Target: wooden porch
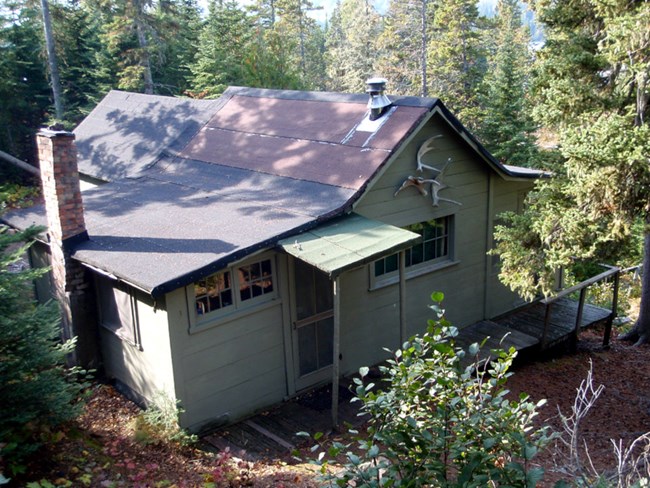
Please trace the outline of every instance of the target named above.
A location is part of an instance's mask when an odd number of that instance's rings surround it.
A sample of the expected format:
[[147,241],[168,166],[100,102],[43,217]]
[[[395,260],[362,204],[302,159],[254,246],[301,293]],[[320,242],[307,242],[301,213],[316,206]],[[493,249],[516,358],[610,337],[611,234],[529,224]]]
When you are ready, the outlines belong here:
[[[603,348],[609,346],[612,324],[617,312],[618,293],[620,268],[610,267],[605,272],[558,293],[553,297],[535,302],[491,320],[482,321],[461,329],[457,341],[458,345],[467,346],[475,342],[480,343],[488,337],[483,350],[498,349],[508,349],[513,346],[517,351],[532,348],[542,352],[561,344],[567,344],[572,349],[576,347],[580,329],[597,324],[604,324]],[[609,279],[613,284],[612,289],[611,308],[605,308],[585,303],[588,290],[592,285]]]

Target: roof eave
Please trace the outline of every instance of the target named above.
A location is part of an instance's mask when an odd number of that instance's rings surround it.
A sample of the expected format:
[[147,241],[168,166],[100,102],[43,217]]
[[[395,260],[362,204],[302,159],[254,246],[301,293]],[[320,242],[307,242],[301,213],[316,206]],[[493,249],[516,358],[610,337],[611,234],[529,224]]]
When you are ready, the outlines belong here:
[[496,159],[465,127],[446,107],[440,100],[437,100],[435,106],[432,110],[433,113],[438,113],[475,153],[479,155],[491,168],[505,180],[510,181],[529,181],[549,176],[549,174],[541,170],[523,168],[519,171],[515,169],[516,167],[505,165]]

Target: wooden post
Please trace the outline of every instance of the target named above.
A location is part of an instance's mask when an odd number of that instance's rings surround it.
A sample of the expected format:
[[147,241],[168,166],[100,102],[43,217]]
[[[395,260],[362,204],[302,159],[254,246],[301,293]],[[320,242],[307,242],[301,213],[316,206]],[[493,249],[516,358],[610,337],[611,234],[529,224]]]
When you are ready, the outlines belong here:
[[546,305],[545,315],[544,322],[544,327],[542,335],[541,344],[541,349],[542,351],[546,349],[548,338],[548,331],[550,323],[551,313],[552,302],[548,302]]
[[338,275],[333,282],[333,310],[334,316],[333,345],[332,381],[332,404],[331,408],[332,416],[332,426],[334,430],[338,427],[338,414],[339,392],[339,381],[340,341],[340,283]]
[[399,348],[401,349],[406,339],[406,294],[405,265],[405,252],[403,249],[399,254],[399,303],[400,311],[399,309],[400,329],[400,339]]
[[610,315],[607,320],[604,333],[603,344],[603,348],[609,348],[609,344],[612,330],[613,321],[617,314],[617,306],[619,290],[620,269],[614,275],[614,284],[612,302],[612,310]]
[[579,301],[578,305],[576,321],[572,339],[573,343],[571,347],[574,351],[577,349],[577,345],[580,327],[581,327],[582,319],[583,314],[587,288],[585,287],[580,290]]

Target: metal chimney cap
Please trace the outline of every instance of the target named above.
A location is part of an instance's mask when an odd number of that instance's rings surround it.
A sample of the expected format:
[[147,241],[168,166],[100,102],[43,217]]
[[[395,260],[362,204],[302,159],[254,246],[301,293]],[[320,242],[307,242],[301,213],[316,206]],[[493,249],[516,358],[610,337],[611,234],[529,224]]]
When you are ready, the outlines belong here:
[[388,81],[384,78],[378,77],[369,78],[366,82],[367,86],[366,92],[370,93],[373,92],[380,92],[385,90],[385,86]]
[[384,94],[385,86],[387,82],[386,78],[376,77],[366,80],[367,87],[366,92],[369,93],[368,107],[371,111],[369,116],[370,120],[376,120],[381,117],[392,104],[389,98]]

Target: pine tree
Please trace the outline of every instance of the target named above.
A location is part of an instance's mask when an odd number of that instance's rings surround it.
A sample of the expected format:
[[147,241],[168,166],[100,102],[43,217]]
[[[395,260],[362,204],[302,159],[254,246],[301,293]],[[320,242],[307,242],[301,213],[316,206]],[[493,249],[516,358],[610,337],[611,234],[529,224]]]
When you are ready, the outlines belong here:
[[244,60],[244,75],[245,85],[253,87],[284,89],[305,89],[304,85],[300,75],[299,68],[291,54],[296,43],[282,35],[277,28],[267,29],[257,27]]
[[199,46],[195,61],[191,67],[193,78],[192,91],[203,96],[216,96],[221,94],[228,85],[245,85],[246,77],[245,59],[248,54],[253,35],[251,23],[246,13],[235,0],[220,2],[213,0],[209,5],[209,13],[204,27],[199,36]]
[[138,91],[150,94],[156,92],[153,77],[153,64],[162,60],[161,51],[164,45],[160,41],[162,29],[156,21],[154,14],[154,0],[102,0],[97,3],[103,16],[101,25],[102,31],[102,41],[106,49],[101,61],[106,64],[106,68],[108,72],[114,71],[117,79],[117,87],[125,90]]
[[75,379],[75,372],[65,369],[66,355],[73,350],[73,342],[62,344],[58,340],[60,332],[58,308],[54,301],[44,305],[37,305],[32,297],[32,279],[43,274],[43,270],[21,270],[19,263],[28,246],[18,246],[44,229],[33,228],[22,233],[10,234],[5,226],[0,231],[0,358],[0,396],[2,400],[0,404],[0,454],[8,463],[10,467],[19,465],[24,457],[38,448],[40,435],[43,430],[72,418],[77,414],[80,405],[77,401],[82,387]]
[[153,15],[156,23],[159,27],[159,34],[161,45],[158,54],[160,62],[153,65],[153,76],[156,81],[156,93],[171,95],[177,95],[185,93],[191,87],[192,74],[190,67],[199,51],[199,36],[202,26],[199,8],[196,0],[159,0]]
[[343,0],[335,9],[332,18],[332,23],[327,35],[327,71],[330,89],[347,92],[360,92],[364,90],[366,80],[374,74],[373,67],[376,57],[376,49],[375,45],[380,31],[380,17],[367,0]]
[[308,15],[309,12],[317,9],[310,0],[275,0],[276,21],[272,29],[277,37],[281,39],[283,44],[292,49],[288,51],[287,55],[291,63],[296,64],[301,81],[301,85],[305,88],[314,88],[322,79],[325,73],[323,51],[324,46],[322,42],[323,38],[321,29],[313,18]]
[[66,102],[64,116],[64,120],[72,126],[76,125],[96,104],[103,94],[100,90],[100,81],[97,75],[97,67],[96,54],[100,47],[99,35],[93,24],[92,14],[80,3],[76,1],[70,1],[66,3],[51,3],[51,9],[63,95]]
[[[644,271],[650,265],[650,127],[647,122],[648,80],[650,76],[650,6],[648,2],[614,3],[603,0],[579,0],[571,2],[537,2],[534,7],[545,28],[547,43],[540,54],[536,87],[538,119],[557,134],[565,164],[557,167],[553,180],[540,183],[529,199],[529,207],[523,215],[510,217],[512,226],[498,231],[498,248],[503,264],[501,276],[512,288],[529,295],[549,292],[554,271],[561,265],[570,269],[573,258],[589,259],[601,262],[603,250],[615,248],[622,254],[623,244],[638,221],[642,222],[644,237]],[[642,343],[650,342],[650,273],[643,272],[640,318],[626,338]]]
[[42,28],[39,10],[24,0],[3,3],[5,8],[0,11],[0,101],[0,149],[27,161],[35,160],[33,136],[35,130],[47,116],[51,101],[52,93],[48,84],[43,58],[39,56],[42,43]]
[[478,91],[486,70],[486,51],[482,43],[482,34],[484,27],[479,16],[476,2],[472,0],[447,0],[436,2],[432,36],[429,43],[428,60],[428,68],[431,73],[431,95],[439,97],[457,115],[461,121],[471,129],[478,126],[478,118],[476,112],[479,106]]
[[430,89],[429,82],[431,75],[428,65],[428,53],[434,17],[434,4],[432,0],[420,0],[416,1],[402,0],[391,0],[388,10],[384,18],[384,25],[377,42],[377,58],[375,64],[375,71],[390,80],[390,92],[402,95],[410,95],[429,96]]
[[481,103],[481,122],[477,126],[477,131],[482,141],[495,157],[504,162],[514,165],[533,167],[537,164],[538,154],[534,134],[536,127],[530,114],[530,108],[527,98],[527,91],[529,80],[529,67],[532,62],[532,57],[529,53],[529,36],[521,20],[521,11],[518,0],[500,0],[497,5],[496,30],[495,34],[496,44],[495,52],[488,60],[488,69],[484,79],[480,97]]

